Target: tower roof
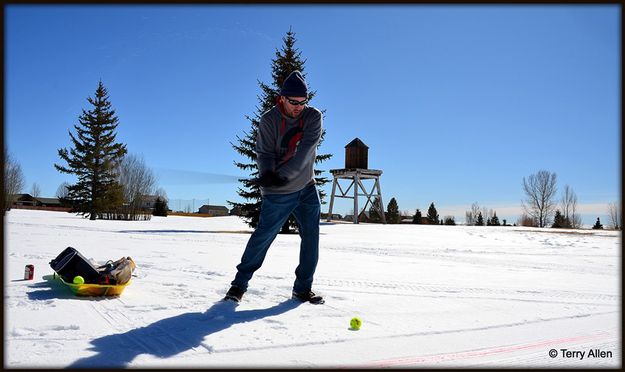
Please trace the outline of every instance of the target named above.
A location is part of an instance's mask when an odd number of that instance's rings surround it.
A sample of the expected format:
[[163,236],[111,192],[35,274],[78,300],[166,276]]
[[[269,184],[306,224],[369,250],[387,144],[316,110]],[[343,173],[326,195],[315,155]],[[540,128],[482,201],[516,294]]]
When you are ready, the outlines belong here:
[[368,149],[368,146],[362,142],[359,138],[355,138],[355,139],[345,146],[345,148],[350,148],[354,147],[361,148],[363,147]]

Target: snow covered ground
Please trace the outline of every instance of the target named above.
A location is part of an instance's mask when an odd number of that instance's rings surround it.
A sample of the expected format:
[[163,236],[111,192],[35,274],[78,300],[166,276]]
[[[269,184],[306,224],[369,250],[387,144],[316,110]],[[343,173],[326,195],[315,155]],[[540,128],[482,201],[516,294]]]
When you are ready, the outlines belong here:
[[[313,290],[326,297],[326,305],[297,304],[289,298],[298,256],[299,236],[280,234],[269,251],[265,264],[255,275],[240,306],[219,302],[228,288],[251,230],[237,217],[201,218],[171,216],[139,222],[87,220],[70,213],[18,210],[10,210],[5,217],[4,349],[6,367],[334,367],[621,367],[621,234],[613,231],[561,231],[515,227],[485,227],[321,223],[320,259]],[[61,283],[41,278],[53,273],[47,263],[69,245],[99,262],[130,255],[137,263],[136,276],[119,298],[96,299],[75,297]],[[35,281],[22,281],[25,264],[35,265]],[[349,330],[350,319],[356,315],[364,321],[360,331]]]

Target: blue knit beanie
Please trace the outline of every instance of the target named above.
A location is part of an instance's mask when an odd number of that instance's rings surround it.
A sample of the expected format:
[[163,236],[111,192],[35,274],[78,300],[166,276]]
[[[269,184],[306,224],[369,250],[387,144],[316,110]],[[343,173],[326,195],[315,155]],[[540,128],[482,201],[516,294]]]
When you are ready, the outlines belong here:
[[307,85],[300,71],[295,70],[286,79],[283,84],[282,88],[279,94],[282,96],[297,97],[308,97],[308,92]]

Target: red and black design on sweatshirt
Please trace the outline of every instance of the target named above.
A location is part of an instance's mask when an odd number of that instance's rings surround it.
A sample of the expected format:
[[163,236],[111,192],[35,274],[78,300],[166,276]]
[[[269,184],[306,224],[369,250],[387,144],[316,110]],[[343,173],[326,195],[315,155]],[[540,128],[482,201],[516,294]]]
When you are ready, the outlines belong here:
[[303,136],[303,120],[304,119],[300,118],[299,125],[290,129],[285,133],[286,124],[286,120],[282,118],[280,133],[282,140],[280,146],[282,155],[279,162],[279,166],[285,163],[289,160],[296,154],[298,146]]

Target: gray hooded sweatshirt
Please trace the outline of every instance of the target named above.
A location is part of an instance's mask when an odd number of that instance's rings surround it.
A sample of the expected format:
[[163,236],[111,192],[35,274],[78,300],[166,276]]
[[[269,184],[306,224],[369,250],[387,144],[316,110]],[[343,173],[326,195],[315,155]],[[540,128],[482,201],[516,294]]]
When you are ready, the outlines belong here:
[[284,185],[279,187],[261,187],[261,195],[272,194],[285,194],[299,191],[309,185],[314,183],[314,164],[316,157],[316,150],[319,143],[322,131],[322,113],[314,107],[306,106],[299,116],[292,118],[287,116],[283,113],[279,103],[271,109],[262,115],[259,126],[256,139],[257,166],[260,174],[272,170],[289,181]]

